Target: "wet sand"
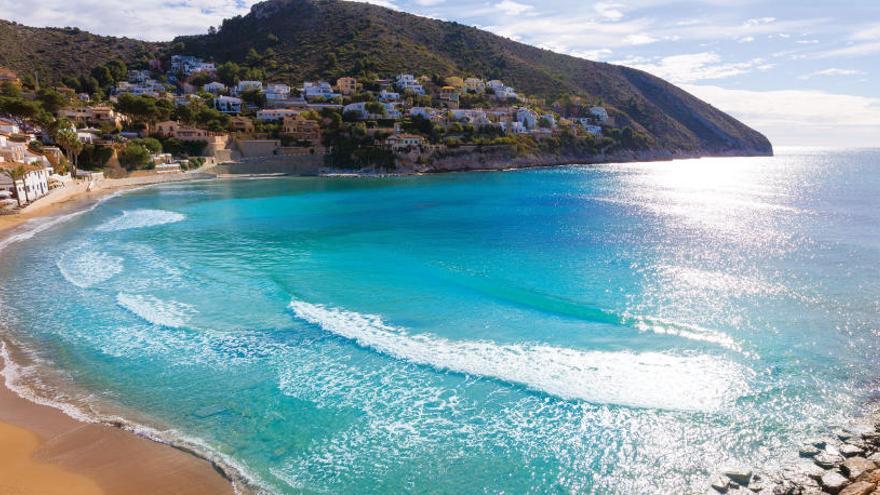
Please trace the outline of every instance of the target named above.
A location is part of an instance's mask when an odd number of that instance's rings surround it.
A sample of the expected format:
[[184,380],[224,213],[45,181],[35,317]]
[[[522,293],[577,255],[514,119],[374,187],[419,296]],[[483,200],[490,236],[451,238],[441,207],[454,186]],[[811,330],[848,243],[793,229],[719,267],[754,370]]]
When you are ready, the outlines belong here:
[[[33,403],[18,396],[0,381],[0,495],[34,495],[167,494],[234,494],[232,484],[207,461],[174,448],[110,426],[80,422],[54,408]],[[0,215],[0,240],[21,225],[34,219],[67,213],[83,207],[114,191],[155,183],[199,178],[180,174],[176,176],[158,176],[116,180],[105,180],[92,185],[90,192],[86,183],[71,185],[54,192],[15,215]]]

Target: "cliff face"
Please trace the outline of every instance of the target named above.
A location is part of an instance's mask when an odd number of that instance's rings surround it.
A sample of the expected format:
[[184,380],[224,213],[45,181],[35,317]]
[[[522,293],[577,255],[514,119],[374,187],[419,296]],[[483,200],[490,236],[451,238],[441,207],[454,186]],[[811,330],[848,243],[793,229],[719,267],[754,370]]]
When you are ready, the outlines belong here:
[[299,80],[371,71],[380,74],[407,72],[430,75],[471,75],[491,79],[501,79],[523,92],[553,101],[564,95],[585,96],[606,106],[618,121],[646,133],[652,142],[652,148],[684,153],[772,155],[772,147],[767,138],[737,120],[664,80],[634,69],[562,55],[516,42],[472,27],[420,17],[368,4],[333,0],[270,0],[255,5],[249,14],[226,20],[216,34],[178,38],[188,52],[222,61],[245,61],[252,49],[261,55],[271,48],[271,63],[262,66],[279,79]]

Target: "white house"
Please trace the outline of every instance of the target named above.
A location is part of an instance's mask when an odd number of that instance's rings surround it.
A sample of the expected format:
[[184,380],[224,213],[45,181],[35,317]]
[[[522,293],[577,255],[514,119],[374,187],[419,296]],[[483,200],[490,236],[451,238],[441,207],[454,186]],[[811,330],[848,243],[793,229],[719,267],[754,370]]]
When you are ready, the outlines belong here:
[[142,83],[150,78],[150,70],[129,70],[128,73],[128,81],[134,83]]
[[487,87],[491,89],[494,93],[496,99],[504,99],[517,98],[518,96],[513,88],[505,85],[502,81],[498,80],[492,80],[487,83]]
[[487,116],[485,111],[480,109],[455,109],[450,111],[450,115],[453,120],[460,122],[464,122],[476,125],[487,125],[491,123]]
[[242,100],[239,98],[227,96],[219,96],[213,100],[215,109],[221,112],[229,114],[238,114],[241,110]]
[[226,85],[216,81],[214,81],[203,85],[202,89],[206,92],[214,94],[219,94],[225,92],[227,89]]
[[280,121],[287,117],[294,117],[301,113],[297,110],[289,109],[262,109],[257,111],[256,115],[256,119],[262,121]]
[[245,80],[238,83],[235,91],[237,95],[248,92],[263,92],[263,85],[261,81]]
[[20,128],[17,123],[11,120],[5,119],[0,119],[0,133],[11,134],[20,134]]
[[481,79],[472,77],[464,80],[465,89],[470,92],[479,94],[485,92],[486,87],[486,83]]
[[345,106],[343,110],[343,114],[355,114],[358,120],[396,119],[402,118],[399,110],[395,107],[393,103],[384,103],[385,110],[385,114],[370,114],[366,109],[367,102],[357,102]]
[[421,136],[410,134],[396,134],[387,138],[386,145],[391,148],[392,151],[397,152],[407,152],[419,149],[419,148],[425,144],[425,139]]
[[305,99],[309,100],[317,98],[332,99],[341,95],[342,94],[334,92],[332,85],[325,81],[320,81],[314,82],[308,81],[304,83],[303,92]]
[[435,117],[437,110],[433,108],[427,107],[412,107],[409,113],[411,117],[418,116],[429,120]]
[[382,102],[395,102],[400,100],[400,94],[396,92],[391,92],[383,89],[379,95],[379,100]]
[[267,100],[272,101],[282,100],[286,100],[290,97],[291,89],[288,85],[284,84],[279,84],[268,84],[266,87],[265,92]]
[[425,94],[424,88],[412,74],[399,74],[395,79],[394,86],[399,90],[403,92],[410,91],[421,96]]
[[517,109],[516,116],[516,121],[523,125],[527,129],[534,129],[537,125],[537,118],[536,114],[527,108],[521,107]]
[[605,124],[609,121],[609,116],[607,110],[603,107],[592,107],[590,110],[591,115],[593,115],[601,124]]

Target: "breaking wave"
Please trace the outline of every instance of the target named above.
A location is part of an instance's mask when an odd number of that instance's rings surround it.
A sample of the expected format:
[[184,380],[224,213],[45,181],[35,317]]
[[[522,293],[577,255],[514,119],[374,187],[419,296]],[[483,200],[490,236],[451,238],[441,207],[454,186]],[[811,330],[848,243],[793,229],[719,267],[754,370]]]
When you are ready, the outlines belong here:
[[139,210],[123,211],[121,216],[116,217],[98,226],[96,230],[102,232],[108,232],[142,228],[179,222],[187,218],[183,214],[171,211],[151,209],[137,209]]
[[123,293],[119,293],[116,297],[117,304],[127,310],[151,324],[171,328],[180,328],[185,326],[195,312],[194,307],[188,304],[172,301],[164,301],[153,296],[135,295]]
[[456,341],[429,334],[412,335],[404,329],[387,325],[380,317],[305,302],[293,299],[289,305],[295,316],[324,330],[391,357],[443,370],[491,378],[519,385],[565,399],[639,407],[677,410],[714,411],[725,402],[747,391],[746,371],[737,364],[709,355],[677,356],[652,352],[641,353],[625,352],[583,351],[541,344],[500,344],[489,341]]
[[117,274],[123,271],[123,259],[119,257],[110,255],[99,251],[90,251],[79,250],[66,253],[55,263],[63,277],[69,282],[81,288],[88,288],[108,280]]

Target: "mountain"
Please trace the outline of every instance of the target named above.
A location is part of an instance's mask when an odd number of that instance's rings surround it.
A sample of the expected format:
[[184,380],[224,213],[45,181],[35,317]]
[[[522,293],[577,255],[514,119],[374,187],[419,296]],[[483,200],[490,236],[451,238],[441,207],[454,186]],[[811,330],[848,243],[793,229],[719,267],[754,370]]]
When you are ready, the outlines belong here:
[[618,124],[628,124],[652,137],[657,146],[668,150],[714,154],[770,154],[773,148],[767,138],[732,117],[663,80],[639,70],[559,54],[520,43],[475,28],[400,12],[370,4],[333,0],[269,0],[253,6],[249,14],[225,20],[218,31],[212,34],[177,38],[175,42],[183,44],[185,52],[214,58],[218,61],[246,61],[251,50],[264,55],[269,49],[279,78],[294,81],[369,70],[384,75],[406,72],[418,74],[467,75],[500,79],[525,93],[546,98],[548,102],[567,94],[582,95],[611,108],[618,117]]
[[373,5],[339,0],[270,0],[254,5],[247,15],[226,19],[219,28],[205,35],[179,37],[169,43],[150,43],[122,38],[96,36],[73,29],[31,28],[0,21],[0,64],[27,74],[36,70],[53,81],[68,73],[78,75],[115,57],[130,63],[156,51],[193,54],[219,62],[231,61],[261,68],[270,80],[291,82],[350,74],[373,73],[388,77],[401,71],[418,75],[467,76],[500,79],[523,93],[543,98],[549,103],[565,95],[579,96],[608,108],[619,126],[629,126],[647,135],[653,149],[684,154],[772,154],[772,147],[767,138],[732,117],[663,80],[642,71],[605,63],[599,63],[540,49],[461,24],[425,18]]
[[16,23],[0,20],[0,67],[8,67],[18,72],[20,77],[39,75],[41,81],[57,83],[65,76],[77,77],[87,73],[93,68],[115,59],[130,63],[154,53],[165,44],[153,43],[130,39],[94,35],[76,28],[37,28],[24,26]]

